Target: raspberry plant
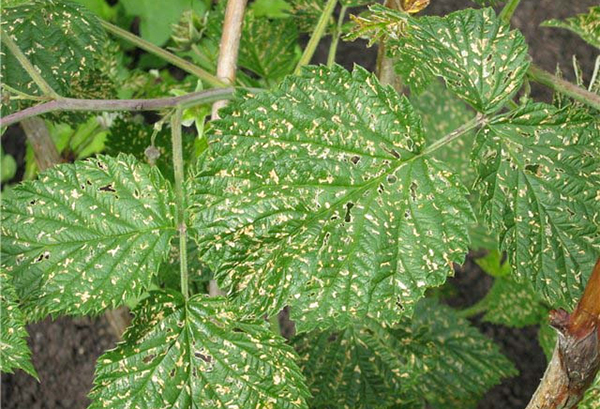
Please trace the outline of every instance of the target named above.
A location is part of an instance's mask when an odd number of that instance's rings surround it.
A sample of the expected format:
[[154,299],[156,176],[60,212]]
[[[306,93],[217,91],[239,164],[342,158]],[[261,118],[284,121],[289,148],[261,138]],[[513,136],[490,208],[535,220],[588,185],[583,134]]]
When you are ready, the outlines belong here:
[[[512,363],[465,318],[481,312],[484,320],[511,326],[542,324],[540,339],[550,357],[549,370],[529,407],[566,408],[598,408],[600,313],[600,265],[593,266],[600,254],[600,108],[598,63],[589,84],[571,84],[538,68],[531,61],[523,34],[510,28],[510,17],[520,1],[510,0],[498,15],[481,0],[479,6],[442,16],[418,16],[429,1],[406,0],[359,8],[350,27],[343,23],[347,10],[370,3],[362,0],[340,0],[338,18],[334,18],[337,0],[255,1],[244,11],[245,1],[173,1],[162,16],[154,1],[122,1],[113,7],[102,1],[7,1],[2,12],[2,127],[17,123],[46,134],[50,152],[31,142],[25,181],[6,192],[2,200],[2,290],[1,371],[19,369],[37,377],[28,355],[25,324],[52,315],[96,315],[127,304],[135,316],[118,346],[98,359],[91,408],[136,408],[472,408],[488,388],[517,373]],[[496,281],[482,302],[461,312],[444,305],[441,287],[472,246],[490,250],[479,263]],[[337,43],[363,36],[381,47],[378,74],[356,66],[351,72],[335,63]],[[571,29],[598,48],[598,7],[583,15],[545,25]],[[130,43],[180,70],[147,71],[131,63]],[[77,160],[38,172],[33,159],[52,152]],[[552,105],[529,97],[529,81],[541,82],[556,91]],[[273,318],[288,306],[297,334],[286,341]],[[332,36],[327,66],[308,65],[322,36]],[[128,26],[130,13],[139,17],[141,38],[103,19]],[[311,34],[303,52],[299,45],[299,33]],[[550,308],[558,338],[545,322]],[[134,114],[141,111],[158,112],[152,119]]]

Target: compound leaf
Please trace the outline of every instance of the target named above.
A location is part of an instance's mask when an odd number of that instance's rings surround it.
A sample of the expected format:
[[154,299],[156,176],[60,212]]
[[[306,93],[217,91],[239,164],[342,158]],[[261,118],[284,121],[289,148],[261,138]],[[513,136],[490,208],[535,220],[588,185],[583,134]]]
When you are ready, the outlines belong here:
[[230,289],[240,304],[255,313],[274,312],[289,304],[297,315],[296,322],[300,330],[333,324],[343,326],[368,313],[385,322],[391,322],[410,310],[428,287],[440,285],[452,271],[452,262],[462,262],[468,246],[467,228],[472,216],[465,189],[445,166],[428,156],[420,120],[406,99],[387,87],[382,87],[372,75],[358,67],[352,74],[339,67],[307,67],[300,76],[286,79],[278,89],[241,100],[234,104],[212,128],[213,151],[201,158],[193,181],[195,192],[190,202],[195,204],[193,222],[198,234],[199,245],[222,286]]
[[536,325],[543,321],[548,314],[548,309],[543,306],[540,298],[527,282],[521,283],[517,282],[510,277],[497,277],[492,287],[488,293],[480,302],[486,306],[486,312],[483,319],[488,322],[513,327],[521,327],[531,325]]
[[93,402],[90,408],[198,408],[279,408],[284,409],[307,408],[305,400],[308,395],[303,376],[295,362],[296,355],[283,339],[271,332],[265,321],[259,322],[236,321],[237,311],[230,309],[222,298],[211,298],[201,295],[194,296],[186,302],[179,293],[154,292],[140,304],[131,328],[124,334],[124,342],[99,358],[91,397]]
[[572,309],[574,300],[579,298],[600,251],[600,176],[598,160],[600,156],[600,133],[597,122],[585,113],[567,109],[560,110],[545,104],[529,104],[496,119],[478,133],[472,159],[478,170],[482,212],[488,225],[499,232],[502,250],[507,252],[513,273],[519,278],[526,278],[551,305]]
[[255,17],[253,13],[247,13],[244,23],[243,35],[241,39],[239,61],[240,66],[250,70],[260,77],[276,82],[285,76],[292,73],[299,58],[298,33],[296,26],[293,22],[286,19],[279,19],[271,20],[265,17]]
[[570,30],[576,33],[585,41],[596,48],[600,48],[600,6],[595,6],[590,8],[588,14],[579,14],[573,17],[568,18],[565,20],[560,20],[554,19],[543,22],[540,26],[549,27],[556,27]]
[[26,339],[28,335],[25,326],[25,318],[19,307],[17,300],[17,295],[8,275],[2,269],[0,272],[0,341],[0,372],[13,373],[14,369],[20,369],[37,378],[37,374],[30,360],[31,352],[27,344]]
[[310,406],[317,408],[335,408],[340,407],[363,408],[423,407],[423,400],[428,401],[428,407],[449,409],[470,407],[490,388],[504,378],[517,374],[514,366],[501,354],[496,346],[451,309],[430,298],[417,303],[413,320],[405,320],[390,328],[385,328],[373,320],[364,320],[342,331],[332,332],[312,332],[296,338],[295,344],[301,358],[301,365],[314,398]]
[[107,308],[121,305],[127,297],[138,295],[149,283],[169,249],[169,242],[175,231],[173,194],[170,186],[156,169],[139,163],[132,156],[120,155],[116,158],[105,156],[69,164],[59,165],[41,174],[38,180],[26,182],[14,188],[12,197],[2,203],[2,262],[13,277],[18,294],[32,316],[41,317],[48,313],[65,313],[76,314],[97,313]]
[[387,330],[373,320],[366,319],[361,325],[351,326],[338,332],[323,332],[315,331],[298,337],[293,341],[300,358],[300,365],[313,396],[309,406],[313,408],[352,408],[356,409],[379,408],[388,408],[402,403],[404,408],[411,399],[407,398],[415,374],[411,371],[411,367],[398,352],[398,340]]
[[[432,143],[466,123],[476,115],[473,111],[446,88],[441,81],[433,81],[425,91],[418,95],[411,95],[409,99],[414,108],[421,116],[427,142]],[[471,186],[475,180],[475,176],[470,164],[469,154],[475,137],[475,132],[469,132],[442,147],[434,153],[434,157],[451,167],[454,173],[460,176],[464,185]]]
[[398,59],[397,66],[404,80],[412,86],[417,84],[421,89],[424,83],[428,83],[426,71],[445,80],[449,88],[478,111],[485,113],[491,113],[500,109],[520,87],[529,65],[526,43],[521,33],[516,30],[511,31],[508,25],[501,22],[491,8],[477,10],[471,9],[457,11],[444,17],[430,16],[412,19],[406,28],[406,35],[395,40],[389,39],[394,53]]
[[467,320],[461,318],[449,307],[439,304],[434,299],[425,299],[417,305],[413,320],[397,327],[393,332],[400,346],[398,353],[409,362],[414,362],[415,369],[420,375],[417,385],[418,390],[434,409],[446,409],[474,407],[479,399],[488,389],[497,384],[504,378],[517,375],[517,371],[512,363],[503,356],[495,344],[470,325]]
[[[66,95],[74,84],[85,79],[86,74],[94,68],[95,54],[101,50],[106,39],[104,31],[96,17],[86,8],[71,2],[52,0],[37,0],[16,7],[2,9],[2,28],[15,42],[20,49],[40,72],[42,76],[55,91]],[[2,81],[14,88],[30,94],[39,94],[37,86],[2,42],[2,59],[1,63]]]

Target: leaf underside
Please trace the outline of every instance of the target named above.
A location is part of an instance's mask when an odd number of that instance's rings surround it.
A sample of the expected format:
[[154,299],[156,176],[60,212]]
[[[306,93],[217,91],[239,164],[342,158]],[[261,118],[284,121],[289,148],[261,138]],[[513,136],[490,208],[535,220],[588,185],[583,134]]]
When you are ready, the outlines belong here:
[[561,110],[542,103],[527,105],[496,120],[480,131],[477,137],[472,159],[478,173],[482,212],[489,226],[499,232],[501,248],[507,252],[513,273],[519,278],[525,278],[552,305],[570,309],[579,298],[600,252],[600,167],[600,132],[597,122],[586,114],[565,109]]
[[421,123],[408,101],[389,88],[382,87],[372,75],[359,67],[352,73],[336,67],[307,67],[300,76],[286,79],[279,88],[236,102],[211,129],[212,152],[201,158],[194,180],[195,191],[190,201],[196,205],[192,217],[199,244],[222,286],[230,289],[239,304],[255,313],[275,313],[285,305],[291,305],[299,330],[334,324],[343,326],[368,313],[384,322],[393,322],[410,309],[428,287],[440,285],[452,271],[452,262],[462,262],[468,246],[467,226],[472,216],[465,189],[446,167],[422,153],[425,143]]
[[453,310],[428,298],[417,303],[413,320],[405,320],[390,329],[382,328],[376,321],[366,320],[342,331],[332,332],[314,332],[298,337],[295,342],[313,399],[310,403],[314,408],[362,408],[423,407],[424,401],[428,401],[428,407],[450,409],[471,407],[490,388],[502,379],[516,374],[513,364],[500,354],[498,348],[465,320],[457,317]]
[[69,164],[59,165],[41,174],[38,180],[23,183],[15,188],[13,197],[2,202],[2,263],[14,279],[15,286],[31,317],[41,318],[49,313],[66,313],[79,315],[100,312],[107,308],[121,305],[128,297],[139,295],[150,282],[169,250],[169,242],[175,231],[173,194],[169,185],[156,169],[139,163],[132,156],[120,155],[116,158],[105,156]]
[[283,409],[308,408],[304,400],[309,395],[301,373],[295,362],[296,355],[283,338],[272,333],[265,322],[250,322],[236,321],[237,312],[227,307],[224,299],[197,295],[186,302],[179,293],[155,292],[139,306],[131,328],[124,334],[124,342],[99,358],[90,409],[108,408],[245,408],[279,408]]
[[519,89],[529,65],[527,46],[521,33],[516,30],[510,31],[509,26],[501,22],[491,8],[477,10],[469,9],[455,12],[443,17],[428,16],[410,20],[404,36],[390,42],[394,56],[398,59],[396,66],[405,81],[416,90],[422,90],[429,81],[431,75],[442,77],[450,89],[458,96],[478,111],[488,114],[499,110]]
[[18,305],[16,292],[10,281],[10,277],[2,270],[0,273],[0,345],[0,371],[6,373],[13,373],[14,369],[20,369],[37,378],[37,374],[30,360],[31,352],[27,344],[26,339],[28,335],[25,326],[25,318]]

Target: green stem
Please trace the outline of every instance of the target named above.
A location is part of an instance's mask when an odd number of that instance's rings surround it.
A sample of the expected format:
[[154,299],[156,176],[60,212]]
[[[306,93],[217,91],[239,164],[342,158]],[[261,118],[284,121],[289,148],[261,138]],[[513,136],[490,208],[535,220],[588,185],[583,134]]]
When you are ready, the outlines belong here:
[[512,17],[521,0],[509,0],[509,1],[504,7],[500,13],[499,18],[504,22],[508,24],[509,24]]
[[558,92],[568,96],[588,106],[600,111],[600,96],[594,93],[588,91],[569,82],[555,76],[538,67],[533,64],[531,64],[527,73],[530,79],[534,81],[547,86]]
[[488,308],[487,302],[485,302],[485,298],[484,300],[478,302],[470,307],[467,308],[462,310],[457,311],[457,315],[463,318],[470,318],[486,312]]
[[480,113],[473,118],[469,121],[453,131],[441,138],[437,140],[423,150],[422,155],[426,155],[431,153],[440,148],[450,143],[464,134],[488,122],[488,119]]
[[226,87],[228,85],[210,73],[194,64],[167,51],[131,33],[101,19],[102,26],[109,32],[116,36],[128,41],[142,49],[161,58],[170,63],[216,87]]
[[29,75],[42,92],[43,94],[55,99],[60,98],[60,95],[55,91],[52,88],[44,79],[39,72],[26,57],[17,45],[7,33],[3,30],[1,30],[1,36],[4,43],[10,51],[15,57],[23,68]]
[[339,41],[342,32],[342,28],[347,8],[346,6],[342,6],[340,12],[336,29],[332,37],[331,43],[328,55],[327,66],[330,67],[335,63],[336,54]]
[[295,69],[294,74],[298,75],[302,67],[309,64],[313,56],[317,46],[325,32],[333,13],[338,0],[328,0],[318,22],[306,47]]
[[175,184],[175,197],[177,212],[177,224],[179,232],[180,264],[180,269],[181,291],[187,301],[189,297],[188,282],[187,249],[186,227],[185,214],[185,205],[183,191],[184,168],[183,161],[182,134],[182,108],[178,107],[175,111],[171,118],[171,125],[173,153],[174,176]]

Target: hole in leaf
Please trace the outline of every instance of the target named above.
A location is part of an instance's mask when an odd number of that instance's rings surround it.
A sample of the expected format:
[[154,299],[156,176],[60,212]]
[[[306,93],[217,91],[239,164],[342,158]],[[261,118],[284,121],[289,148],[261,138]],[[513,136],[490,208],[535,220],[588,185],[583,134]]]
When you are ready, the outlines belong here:
[[176,372],[175,369],[172,369],[169,373],[169,377],[172,378],[174,378]]
[[379,194],[382,194],[384,191],[385,190],[383,184],[379,184],[378,188],[377,190]]
[[329,336],[328,341],[329,342],[335,342],[337,339],[338,335],[337,333],[333,333]]
[[28,203],[31,205],[35,205],[37,202],[37,200],[35,199],[32,200]]
[[397,182],[397,180],[396,176],[392,175],[390,175],[387,177],[387,181],[389,184],[393,184]]
[[527,165],[525,166],[525,170],[529,172],[539,176],[540,174],[540,165],[538,164],[530,164],[532,165]]
[[147,364],[153,361],[156,356],[155,354],[151,354],[149,355],[144,357],[142,360],[145,364]]
[[109,192],[113,193],[116,192],[112,183],[108,184],[99,188],[100,191]]
[[392,154],[395,158],[399,159],[400,157],[400,155],[395,149],[391,148],[393,149],[389,149],[388,152]]
[[360,160],[361,159],[360,156],[354,156],[350,159],[352,163],[356,165]]
[[195,351],[194,354],[195,357],[200,359],[204,361],[204,362],[211,363],[212,361],[212,357],[209,355],[205,355],[198,351]]
[[416,182],[412,182],[409,188],[411,197],[413,201],[416,201],[417,197],[417,190],[418,186]]
[[350,222],[352,221],[351,210],[354,206],[354,203],[350,202],[349,201],[346,205],[346,213],[344,218],[345,222],[349,223]]

